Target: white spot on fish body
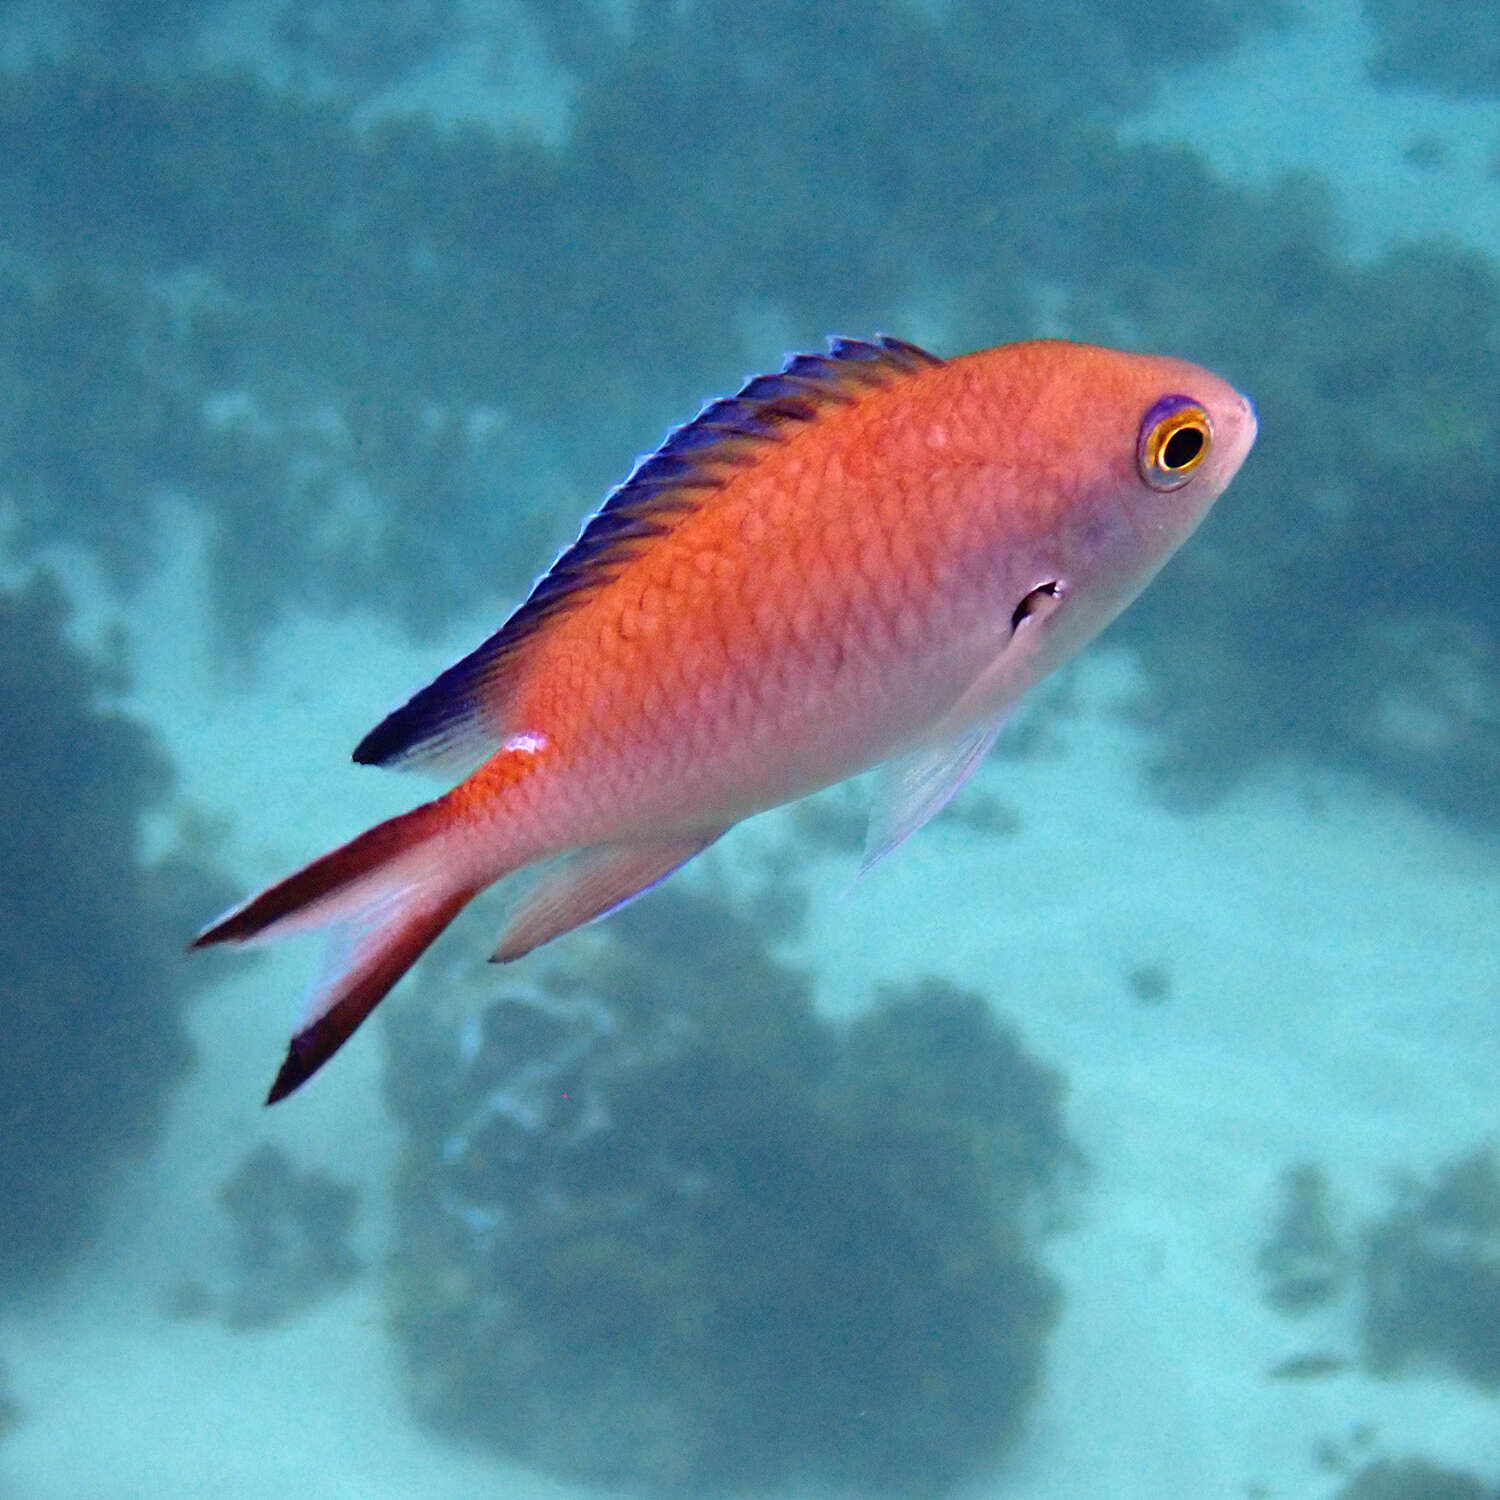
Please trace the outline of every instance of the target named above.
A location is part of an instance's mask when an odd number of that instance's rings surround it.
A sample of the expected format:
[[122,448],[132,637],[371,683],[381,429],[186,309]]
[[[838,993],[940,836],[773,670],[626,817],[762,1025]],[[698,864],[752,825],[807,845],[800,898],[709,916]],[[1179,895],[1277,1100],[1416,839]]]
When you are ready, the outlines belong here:
[[504,741],[501,748],[505,751],[533,756],[540,754],[547,747],[548,739],[544,733],[532,731],[523,731],[511,736]]

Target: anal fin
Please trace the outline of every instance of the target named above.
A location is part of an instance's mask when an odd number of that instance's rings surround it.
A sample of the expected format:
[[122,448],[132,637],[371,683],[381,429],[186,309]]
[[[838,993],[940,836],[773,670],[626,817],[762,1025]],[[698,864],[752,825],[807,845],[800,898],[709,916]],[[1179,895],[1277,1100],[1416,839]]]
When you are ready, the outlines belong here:
[[495,962],[511,962],[558,936],[614,910],[653,887],[720,837],[725,830],[717,828],[672,840],[595,846],[571,853],[541,872],[505,927],[493,956]]

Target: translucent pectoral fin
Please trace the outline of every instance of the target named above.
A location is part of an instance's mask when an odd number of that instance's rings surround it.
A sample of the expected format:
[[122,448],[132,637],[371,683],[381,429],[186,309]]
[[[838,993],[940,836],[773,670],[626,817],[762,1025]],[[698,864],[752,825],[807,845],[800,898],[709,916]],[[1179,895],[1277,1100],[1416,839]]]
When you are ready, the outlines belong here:
[[721,836],[725,829],[715,829],[674,840],[624,845],[604,845],[577,851],[542,869],[503,930],[492,961],[505,962],[517,959],[551,939],[612,911],[653,887]]
[[987,724],[976,725],[954,738],[938,744],[925,744],[916,750],[886,763],[877,773],[876,794],[870,811],[860,875],[865,873],[943,809],[974,772],[999,735],[1007,714]]
[[1053,665],[1048,659],[1049,622],[1062,606],[1068,590],[1064,579],[1055,578],[1044,581],[1024,595],[1010,616],[1009,627],[994,656],[919,746],[885,763],[877,773],[876,792],[869,819],[860,874],[865,873],[943,809],[975,771],[1008,720],[1015,701]]

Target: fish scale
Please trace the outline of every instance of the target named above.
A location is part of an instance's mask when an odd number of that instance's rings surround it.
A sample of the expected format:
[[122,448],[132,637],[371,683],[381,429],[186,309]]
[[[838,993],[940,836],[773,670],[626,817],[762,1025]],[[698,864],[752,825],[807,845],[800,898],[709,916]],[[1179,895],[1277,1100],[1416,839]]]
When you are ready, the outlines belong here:
[[196,943],[259,941],[310,928],[330,931],[329,955],[269,1096],[282,1099],[321,1067],[465,904],[485,886],[532,867],[535,879],[509,915],[494,956],[510,961],[651,887],[744,817],[870,767],[879,767],[863,865],[866,869],[936,813],[980,763],[1016,699],[1124,609],[1192,530],[1247,456],[1257,430],[1251,404],[1218,377],[1185,362],[1050,340],[1011,345],[946,360],[886,337],[877,341],[832,340],[827,354],[802,354],[705,408],[638,463],[499,631],[382,720],[354,751],[357,762],[462,775],[453,790],[361,835],[223,915]]

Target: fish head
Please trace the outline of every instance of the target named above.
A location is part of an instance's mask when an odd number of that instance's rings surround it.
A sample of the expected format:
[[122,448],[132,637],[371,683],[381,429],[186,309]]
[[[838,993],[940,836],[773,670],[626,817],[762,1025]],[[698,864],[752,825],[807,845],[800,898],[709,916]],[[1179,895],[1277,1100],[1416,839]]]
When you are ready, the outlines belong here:
[[1257,435],[1252,403],[1221,377],[1181,359],[1128,353],[1059,341],[1039,341],[1016,349],[1017,407],[1025,414],[1014,434],[1013,494],[1024,496],[1003,527],[1006,586],[1018,601],[1016,623],[1035,614],[1035,627],[1062,636],[1049,656],[1054,659],[1095,634],[1136,597],[1199,524],[1242,465]]
[[1186,361],[1127,355],[1135,394],[1124,399],[1111,465],[1121,500],[1145,548],[1160,552],[1163,561],[1190,535],[1242,466],[1257,436],[1257,421],[1252,402],[1217,375]]

